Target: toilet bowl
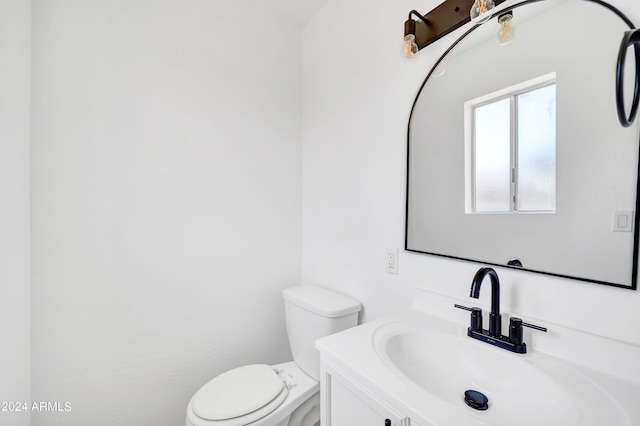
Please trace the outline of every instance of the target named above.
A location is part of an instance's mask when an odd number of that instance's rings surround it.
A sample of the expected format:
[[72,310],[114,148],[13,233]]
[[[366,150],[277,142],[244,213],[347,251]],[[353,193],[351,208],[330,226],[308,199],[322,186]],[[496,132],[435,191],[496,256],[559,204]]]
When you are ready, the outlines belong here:
[[209,381],[196,392],[188,403],[185,426],[317,426],[320,420],[319,373],[319,354],[314,345],[317,339],[357,325],[360,304],[352,299],[321,287],[310,286],[288,288],[283,292],[287,332],[294,361],[276,365],[256,364],[242,366],[223,373]]
[[188,405],[186,426],[241,426],[250,424],[252,426],[287,426],[291,417],[307,420],[296,424],[303,426],[312,426],[319,421],[319,383],[305,373],[293,361],[271,366],[263,364],[242,366],[216,377],[200,389],[192,398]]

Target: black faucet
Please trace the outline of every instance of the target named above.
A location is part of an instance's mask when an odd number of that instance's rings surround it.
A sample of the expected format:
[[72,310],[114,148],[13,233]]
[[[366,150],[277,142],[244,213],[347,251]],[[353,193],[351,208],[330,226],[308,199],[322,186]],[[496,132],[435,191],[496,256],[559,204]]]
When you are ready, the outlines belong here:
[[482,310],[476,307],[470,308],[456,304],[455,307],[471,311],[471,322],[467,332],[468,336],[513,352],[520,353],[527,353],[526,345],[523,341],[523,326],[524,326],[547,332],[546,328],[523,322],[520,318],[510,317],[509,336],[502,335],[501,330],[500,297],[500,285],[498,276],[495,270],[490,267],[483,267],[478,270],[473,279],[471,286],[470,297],[478,299],[483,278],[489,275],[491,282],[491,311],[489,319],[489,331],[482,328]]
[[493,337],[497,337],[501,336],[500,294],[500,285],[498,276],[495,270],[490,267],[482,267],[476,273],[471,284],[470,297],[477,299],[479,298],[480,290],[483,279],[488,275],[489,275],[491,282],[491,311],[489,321],[489,335]]

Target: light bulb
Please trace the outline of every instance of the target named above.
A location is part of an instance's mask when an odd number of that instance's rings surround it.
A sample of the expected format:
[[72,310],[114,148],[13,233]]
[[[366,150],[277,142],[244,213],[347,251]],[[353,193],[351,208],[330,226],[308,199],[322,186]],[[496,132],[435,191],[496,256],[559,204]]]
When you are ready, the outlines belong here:
[[494,0],[475,0],[471,8],[470,13],[470,17],[473,22],[479,24],[486,22],[491,18],[495,5]]
[[508,12],[503,15],[499,16],[498,21],[498,27],[494,35],[494,38],[497,44],[502,45],[506,45],[510,43],[513,39],[515,34],[515,27],[512,21],[512,13]]
[[402,53],[405,58],[412,58],[419,50],[418,46],[415,41],[415,36],[412,34],[408,34],[404,36],[404,41],[402,47]]

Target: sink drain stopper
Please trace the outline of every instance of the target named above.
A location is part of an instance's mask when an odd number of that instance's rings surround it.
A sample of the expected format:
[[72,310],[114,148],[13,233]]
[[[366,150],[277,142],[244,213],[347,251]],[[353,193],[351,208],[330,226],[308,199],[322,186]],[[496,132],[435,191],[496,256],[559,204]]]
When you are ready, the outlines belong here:
[[472,390],[465,391],[465,396],[464,400],[467,405],[474,409],[483,411],[488,409],[488,399],[485,395],[478,391]]

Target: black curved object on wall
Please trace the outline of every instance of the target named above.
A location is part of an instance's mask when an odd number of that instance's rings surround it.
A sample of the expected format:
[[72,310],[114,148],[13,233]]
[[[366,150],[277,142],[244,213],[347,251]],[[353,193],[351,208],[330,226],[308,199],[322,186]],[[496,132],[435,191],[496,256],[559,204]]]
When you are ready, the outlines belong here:
[[[633,29],[625,32],[621,43],[617,61],[616,76],[616,105],[619,120],[622,126],[629,127],[634,121],[637,115],[640,101],[640,29]],[[624,71],[627,51],[630,46],[634,46],[635,66],[635,78],[632,103],[628,116],[625,110],[624,99]]]
[[[572,279],[592,283],[633,290],[638,290],[638,278],[640,270],[640,214],[635,214],[633,220],[633,240],[631,274],[631,281],[630,285],[583,277],[578,277],[561,273],[550,272],[527,268],[510,261],[506,264],[489,262],[485,259],[478,260],[467,257],[417,249],[409,248],[409,210],[410,184],[409,180],[411,151],[410,144],[411,125],[418,100],[428,82],[436,75],[436,70],[453,49],[472,33],[485,24],[472,24],[462,34],[452,41],[448,48],[441,54],[429,70],[426,76],[418,88],[410,110],[407,128],[407,179],[405,205],[405,242],[404,247],[406,251],[459,260],[479,263],[561,278]],[[586,3],[596,4],[610,11],[623,21],[628,29],[623,40],[624,47],[622,55],[627,55],[630,45],[634,45],[635,67],[635,82],[631,112],[628,117],[624,108],[623,87],[625,57],[618,58],[618,65],[619,69],[616,75],[615,95],[619,118],[624,127],[630,127],[640,110],[640,29],[619,9],[606,0],[580,0]],[[512,5],[499,10],[499,13],[506,13],[538,2],[542,3],[548,0],[522,0]],[[640,161],[637,167],[635,213],[640,212]],[[622,121],[623,117],[629,123],[625,125]]]

